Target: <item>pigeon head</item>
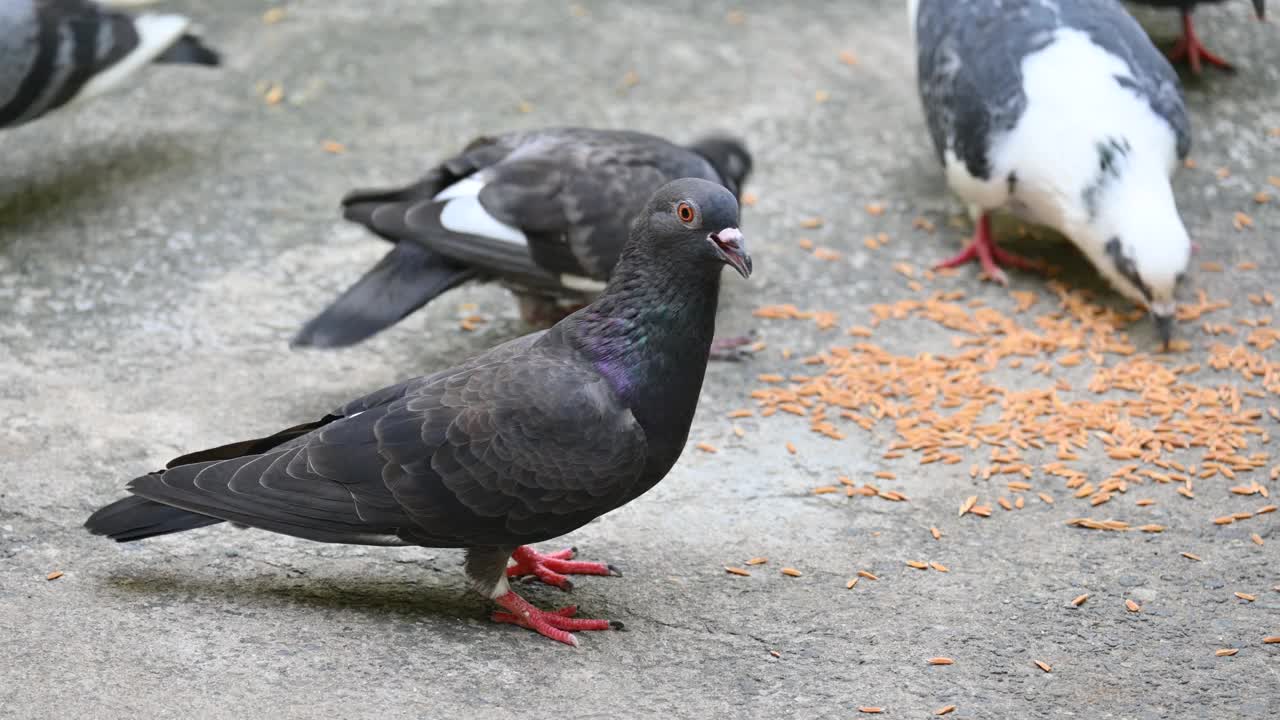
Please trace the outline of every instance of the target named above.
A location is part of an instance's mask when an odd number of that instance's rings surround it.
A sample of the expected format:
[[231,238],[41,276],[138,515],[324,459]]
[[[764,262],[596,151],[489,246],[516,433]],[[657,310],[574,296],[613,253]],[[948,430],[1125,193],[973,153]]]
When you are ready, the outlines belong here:
[[1162,342],[1167,347],[1171,338],[1176,307],[1175,292],[1186,276],[1191,254],[1191,241],[1177,211],[1168,182],[1161,177],[1143,182],[1122,182],[1116,184],[1102,201],[1090,226],[1097,250],[1092,253],[1094,262],[1118,291],[1151,312]]
[[685,178],[670,182],[659,188],[651,198],[644,213],[648,226],[650,242],[657,251],[668,257],[690,263],[723,264],[729,265],[745,278],[752,273],[752,261],[746,250],[744,237],[738,228],[738,204],[732,193],[719,184],[695,178]]
[[740,197],[743,186],[753,167],[752,157],[741,140],[725,135],[714,135],[703,138],[692,145],[689,149],[700,155],[710,163],[735,197]]

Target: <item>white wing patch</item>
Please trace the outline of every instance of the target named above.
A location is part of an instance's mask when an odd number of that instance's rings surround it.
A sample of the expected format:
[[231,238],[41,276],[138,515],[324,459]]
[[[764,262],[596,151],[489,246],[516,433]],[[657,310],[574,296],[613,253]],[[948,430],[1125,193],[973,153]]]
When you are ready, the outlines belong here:
[[484,181],[474,178],[466,178],[442,190],[433,198],[436,202],[446,202],[441,212],[440,222],[447,229],[454,232],[480,236],[524,246],[528,244],[526,236],[518,229],[500,221],[493,217],[484,209],[479,200],[479,193],[485,185]]
[[606,286],[605,282],[592,279],[587,277],[569,274],[561,274],[559,277],[560,284],[566,288],[586,293],[597,294],[603,292]]
[[97,0],[98,4],[110,8],[134,8],[154,4],[159,0]]
[[137,17],[133,23],[138,35],[138,45],[129,54],[107,69],[91,78],[73,98],[72,102],[79,102],[107,92],[121,85],[128,77],[168,49],[181,38],[191,23],[184,16],[148,14]]
[[[1019,199],[1025,203],[1031,220],[1052,226],[1074,239],[1082,236],[1079,226],[1089,224],[1081,193],[1098,178],[1098,144],[1120,137],[1132,145],[1125,161],[1129,166],[1125,173],[1127,178],[1167,176],[1176,165],[1176,135],[1170,126],[1152,110],[1148,102],[1116,81],[1131,75],[1125,62],[1094,43],[1086,33],[1072,29],[1058,29],[1051,44],[1023,59],[1022,67],[1027,106],[1015,129],[991,152],[993,175],[1003,178],[1016,171]],[[1091,108],[1106,108],[1106,112],[1095,112]]]

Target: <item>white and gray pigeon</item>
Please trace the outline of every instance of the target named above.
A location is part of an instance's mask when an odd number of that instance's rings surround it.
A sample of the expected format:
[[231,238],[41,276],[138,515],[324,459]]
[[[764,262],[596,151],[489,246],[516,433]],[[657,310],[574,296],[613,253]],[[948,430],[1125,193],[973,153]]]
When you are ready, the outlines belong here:
[[726,137],[708,137],[686,147],[640,132],[558,127],[480,137],[430,170],[418,181],[401,189],[352,191],[342,202],[345,219],[362,225],[394,245],[384,258],[298,333],[294,346],[331,348],[353,345],[398,322],[445,291],[469,281],[500,281],[517,296],[523,318],[533,326],[546,327],[601,292],[619,257],[629,226],[655,189],[672,180],[690,176],[720,183],[737,196],[752,167],[752,158],[740,141]]
[[135,478],[127,488],[133,494],[96,511],[86,522],[88,530],[124,542],[227,522],[322,542],[466,548],[466,573],[474,587],[503,608],[493,619],[519,625],[561,642],[576,644],[572,630],[604,630],[617,624],[571,617],[577,610],[539,611],[510,588],[508,577],[528,575],[567,589],[565,574],[618,574],[605,564],[571,561],[573,551],[541,554],[528,545],[558,537],[640,496],[661,480],[681,455],[698,402],[713,336],[722,269],[728,265],[746,278],[753,267],[738,225],[738,205],[732,194],[718,183],[686,178],[663,185],[640,212],[607,287],[596,300],[550,328],[500,345],[457,366],[374,392],[316,420],[264,437],[178,457],[161,471]]
[[[1182,34],[1168,54],[1173,62],[1187,62],[1193,74],[1199,74],[1202,69],[1202,62],[1230,71],[1235,69],[1231,63],[1208,50],[1200,41],[1193,22],[1193,13],[1197,5],[1221,3],[1225,0],[1129,0],[1134,3],[1162,8],[1176,8],[1180,10],[1182,25]],[[1258,20],[1265,20],[1265,0],[1251,0]]]
[[1072,240],[1120,293],[1149,309],[1167,346],[1175,313],[1175,291],[1185,276],[1193,246],[1177,209],[1170,179],[1191,147],[1189,123],[1177,75],[1130,14],[1115,0],[909,0],[909,10],[917,52],[919,89],[930,133],[950,187],[970,205],[978,224],[968,249],[940,265],[954,267],[977,259],[992,280],[1008,282],[998,265],[1029,266],[1033,263],[998,248],[991,237],[989,213],[1005,208],[1028,220],[1054,228]]
[[0,0],[0,128],[24,124],[66,105],[91,98],[123,85],[142,67],[152,62],[217,66],[220,56],[187,31],[191,22],[186,17],[170,14],[145,14],[134,16],[111,8],[140,2],[92,2],[88,0]]

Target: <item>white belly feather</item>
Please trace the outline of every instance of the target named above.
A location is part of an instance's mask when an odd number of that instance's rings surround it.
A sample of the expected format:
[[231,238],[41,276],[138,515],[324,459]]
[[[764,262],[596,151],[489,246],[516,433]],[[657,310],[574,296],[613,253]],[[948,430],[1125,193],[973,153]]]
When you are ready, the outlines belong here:
[[[1003,136],[992,138],[990,154],[991,179],[971,177],[962,161],[948,150],[945,159],[947,178],[952,189],[972,206],[982,210],[1008,208],[1032,222],[1043,224],[1073,236],[1072,230],[1085,220],[1081,193],[1098,175],[1098,144],[1112,137],[1123,137],[1134,146],[1130,155],[1135,163],[1158,162],[1170,173],[1176,166],[1176,137],[1173,130],[1152,110],[1146,100],[1119,85],[1114,78],[1131,76],[1126,64],[1097,45],[1084,32],[1060,28],[1050,46],[1023,59],[1022,74],[1027,107],[1014,129]],[[1014,196],[1010,197],[1010,174],[1016,178]]]

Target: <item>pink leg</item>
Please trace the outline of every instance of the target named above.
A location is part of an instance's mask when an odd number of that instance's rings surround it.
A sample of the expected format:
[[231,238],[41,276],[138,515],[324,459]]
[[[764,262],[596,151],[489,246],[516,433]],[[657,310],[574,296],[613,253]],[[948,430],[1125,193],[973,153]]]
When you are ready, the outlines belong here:
[[754,342],[755,338],[749,335],[723,338],[715,338],[710,348],[709,359],[717,361],[724,361],[728,362],[742,360],[751,353],[742,349]]
[[528,324],[537,328],[547,328],[585,305],[579,305],[568,307],[561,306],[555,299],[541,296],[522,294],[517,294],[518,306],[521,317]]
[[1030,270],[1040,270],[1038,263],[1001,249],[993,241],[991,232],[989,215],[984,213],[978,221],[972,241],[962,252],[937,264],[935,268],[950,268],[959,266],[977,259],[981,265],[985,274],[994,281],[1002,285],[1008,285],[1008,280],[1000,265]]
[[1184,10],[1182,15],[1183,27],[1183,34],[1169,53],[1169,57],[1172,62],[1179,62],[1185,59],[1188,63],[1193,74],[1198,75],[1202,72],[1201,61],[1228,71],[1234,70],[1233,65],[1224,59],[1211,52],[1201,43],[1194,29],[1191,12]]
[[570,606],[551,611],[544,611],[536,608],[514,592],[509,591],[494,601],[506,610],[493,613],[491,618],[494,622],[514,624],[534,631],[548,638],[576,647],[578,643],[571,631],[596,631],[614,629],[623,630],[623,624],[615,621],[575,618],[577,610],[576,606]]
[[572,589],[573,584],[565,575],[622,575],[613,565],[590,562],[576,562],[571,560],[576,553],[576,547],[547,554],[538,553],[531,546],[520,546],[513,552],[512,557],[515,562],[507,567],[506,572],[508,577],[534,576],[543,582],[567,590]]

